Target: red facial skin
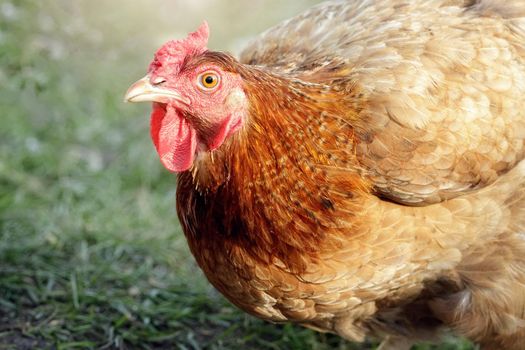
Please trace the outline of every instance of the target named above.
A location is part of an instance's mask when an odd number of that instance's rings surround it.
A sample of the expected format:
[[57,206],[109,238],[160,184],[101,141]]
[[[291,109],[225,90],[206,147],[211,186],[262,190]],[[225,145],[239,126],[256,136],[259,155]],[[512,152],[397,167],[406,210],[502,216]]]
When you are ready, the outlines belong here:
[[[172,172],[181,172],[191,169],[196,153],[214,150],[221,146],[225,139],[243,126],[246,110],[246,105],[242,88],[242,80],[237,74],[224,71],[216,65],[204,64],[188,69],[186,63],[196,58],[207,50],[205,46],[208,38],[208,28],[205,22],[196,32],[190,34],[185,40],[168,42],[158,50],[153,61],[150,66],[149,77],[151,84],[161,88],[178,92],[187,103],[172,98],[168,103],[154,102],[151,117],[151,136],[164,166]],[[220,80],[214,88],[205,88],[200,81],[202,73],[214,73]]]

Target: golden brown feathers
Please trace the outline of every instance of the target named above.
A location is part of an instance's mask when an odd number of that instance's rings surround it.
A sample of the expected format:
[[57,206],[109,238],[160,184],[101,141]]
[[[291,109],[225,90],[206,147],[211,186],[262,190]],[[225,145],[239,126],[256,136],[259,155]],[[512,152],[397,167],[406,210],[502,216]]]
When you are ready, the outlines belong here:
[[276,321],[295,321],[318,330],[338,333],[347,339],[363,340],[366,335],[391,336],[386,346],[431,338],[445,328],[477,341],[485,348],[525,349],[525,247],[523,235],[525,231],[525,107],[525,5],[522,0],[506,1],[383,1],[361,0],[326,2],[264,33],[243,52],[240,64],[228,55],[208,52],[202,56],[241,76],[250,105],[246,126],[212,154],[202,155],[191,171],[179,175],[177,210],[192,252],[211,282],[235,304],[258,317]]

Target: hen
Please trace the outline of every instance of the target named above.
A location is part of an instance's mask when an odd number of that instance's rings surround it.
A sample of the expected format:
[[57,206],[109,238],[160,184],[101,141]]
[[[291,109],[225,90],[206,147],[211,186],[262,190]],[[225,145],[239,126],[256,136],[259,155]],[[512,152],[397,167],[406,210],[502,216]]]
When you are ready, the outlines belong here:
[[186,39],[168,42],[156,52],[146,77],[131,86],[126,95],[128,102],[152,101],[151,136],[165,168],[178,174],[177,212],[193,255],[211,283],[234,304],[252,314],[273,322],[294,321],[317,330],[336,333],[355,342],[370,336],[384,338],[382,348],[403,349],[422,339],[434,339],[447,329],[479,343],[483,349],[525,349],[525,0],[357,0],[325,2],[263,33],[245,49],[238,60],[229,54],[207,50],[208,29],[206,22]]

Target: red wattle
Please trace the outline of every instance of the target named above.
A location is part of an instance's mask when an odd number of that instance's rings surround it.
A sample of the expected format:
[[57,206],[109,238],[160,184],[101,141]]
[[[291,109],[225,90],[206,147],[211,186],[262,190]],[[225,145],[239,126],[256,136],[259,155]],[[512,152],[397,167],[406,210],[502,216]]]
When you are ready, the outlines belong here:
[[162,164],[171,172],[180,172],[188,170],[193,163],[197,142],[196,132],[187,119],[174,107],[170,105],[162,105],[155,103],[151,117],[151,136],[161,160]]
[[210,140],[207,144],[210,150],[214,150],[221,146],[225,139],[234,132],[240,128],[242,124],[242,120],[239,118],[234,118],[230,116],[230,117],[225,120],[220,127],[218,133],[212,138]]

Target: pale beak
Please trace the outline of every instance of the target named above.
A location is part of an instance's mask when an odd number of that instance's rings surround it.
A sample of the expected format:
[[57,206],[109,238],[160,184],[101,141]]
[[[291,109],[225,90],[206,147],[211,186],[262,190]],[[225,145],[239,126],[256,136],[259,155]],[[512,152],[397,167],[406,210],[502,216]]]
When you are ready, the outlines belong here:
[[187,98],[183,96],[177,91],[157,86],[151,84],[149,75],[147,75],[130,86],[125,95],[124,100],[126,102],[154,102],[167,103],[173,100],[177,101],[189,106],[191,101]]

